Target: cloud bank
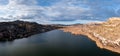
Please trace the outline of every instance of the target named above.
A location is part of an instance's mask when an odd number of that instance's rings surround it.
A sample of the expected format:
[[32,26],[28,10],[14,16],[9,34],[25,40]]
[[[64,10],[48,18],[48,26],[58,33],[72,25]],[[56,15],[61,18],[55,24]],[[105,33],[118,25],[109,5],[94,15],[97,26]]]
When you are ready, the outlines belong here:
[[116,17],[120,16],[120,1],[118,0],[0,0],[0,20],[2,21],[19,20],[38,21],[36,22],[47,23],[45,22],[49,23],[51,21],[70,21],[87,20],[99,20],[97,21],[105,20],[110,17]]

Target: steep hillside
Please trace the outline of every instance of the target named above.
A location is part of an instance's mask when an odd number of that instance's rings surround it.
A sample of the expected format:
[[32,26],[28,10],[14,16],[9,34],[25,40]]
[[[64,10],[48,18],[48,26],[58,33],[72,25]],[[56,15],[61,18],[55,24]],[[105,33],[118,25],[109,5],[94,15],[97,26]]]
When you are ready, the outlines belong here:
[[15,21],[11,22],[0,22],[0,41],[9,41],[20,38],[28,37],[35,34],[40,33],[46,32],[52,30],[59,28],[56,24],[56,26],[54,25],[44,25],[38,24],[34,22],[20,21]]

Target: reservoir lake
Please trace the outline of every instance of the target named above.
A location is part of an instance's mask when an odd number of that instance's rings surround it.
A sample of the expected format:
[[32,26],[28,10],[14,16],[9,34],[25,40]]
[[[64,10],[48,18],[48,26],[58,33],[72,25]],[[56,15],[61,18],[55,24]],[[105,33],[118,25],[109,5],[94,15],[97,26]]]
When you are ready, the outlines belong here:
[[13,41],[7,42],[0,42],[0,56],[120,56],[120,54],[115,53],[104,49],[100,49],[99,46],[98,48],[94,41],[90,40],[88,37],[81,35],[73,35],[70,33],[63,32],[62,30],[55,30],[47,32],[34,35],[27,38],[17,39]]

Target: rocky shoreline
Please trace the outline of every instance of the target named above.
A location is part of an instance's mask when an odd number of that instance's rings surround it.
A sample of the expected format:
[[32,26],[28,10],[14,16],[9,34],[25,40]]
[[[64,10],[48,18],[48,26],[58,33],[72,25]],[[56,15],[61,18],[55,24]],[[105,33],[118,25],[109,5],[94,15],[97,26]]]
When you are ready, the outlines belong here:
[[45,32],[60,28],[59,26],[53,25],[44,25],[38,24],[34,22],[21,21],[17,20],[18,21],[8,22],[0,22],[0,41],[11,41],[15,39],[24,38],[28,37],[32,35]]
[[60,29],[63,30],[65,32],[71,32],[72,34],[79,35],[83,35],[87,36],[92,40],[96,42],[97,46],[103,49],[105,49],[115,52],[120,53],[120,32],[119,34],[120,30],[119,31],[120,27],[120,18],[118,18],[114,17],[116,18],[111,18],[106,22],[97,23],[87,24],[77,25],[73,26],[75,25],[64,27],[66,28]]
[[68,31],[71,29],[67,30],[65,30],[69,28],[64,29],[66,28],[62,29],[60,30],[63,30],[65,32],[69,32],[75,35],[82,35],[86,36],[96,43],[96,45],[102,49],[106,49],[120,54],[120,52],[119,48],[116,48],[116,49],[110,46],[104,46],[104,44],[102,44],[101,40],[100,40],[93,35],[94,34],[82,32],[77,33],[72,31]]

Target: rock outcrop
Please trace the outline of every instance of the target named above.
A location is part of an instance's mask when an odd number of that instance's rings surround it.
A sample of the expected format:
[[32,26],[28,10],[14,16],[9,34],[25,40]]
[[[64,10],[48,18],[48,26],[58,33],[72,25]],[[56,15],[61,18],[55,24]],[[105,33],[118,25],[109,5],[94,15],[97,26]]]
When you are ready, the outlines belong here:
[[43,25],[35,23],[36,22],[30,22],[22,21],[16,20],[18,21],[8,22],[0,22],[0,41],[11,41],[15,39],[27,37],[38,33],[42,33],[45,32],[59,28],[58,26],[47,25]]
[[95,23],[90,24],[86,24],[74,26],[69,26],[65,28],[61,29],[66,32],[71,32],[73,34],[79,34],[88,36],[89,38],[96,42],[97,46],[99,46],[101,48],[107,49],[112,51],[120,53],[120,18],[115,17],[108,19],[107,22]]

